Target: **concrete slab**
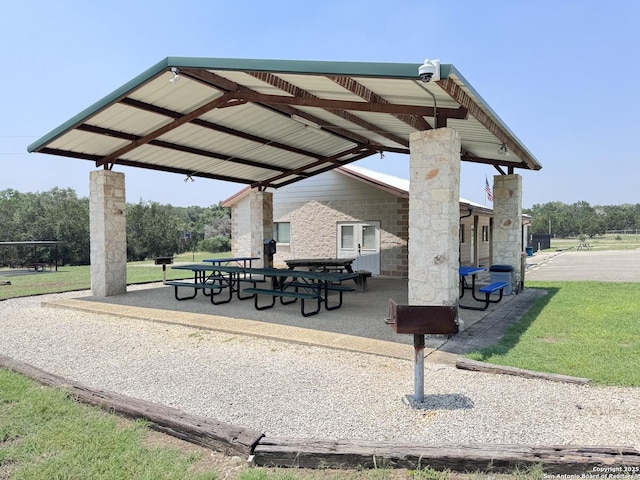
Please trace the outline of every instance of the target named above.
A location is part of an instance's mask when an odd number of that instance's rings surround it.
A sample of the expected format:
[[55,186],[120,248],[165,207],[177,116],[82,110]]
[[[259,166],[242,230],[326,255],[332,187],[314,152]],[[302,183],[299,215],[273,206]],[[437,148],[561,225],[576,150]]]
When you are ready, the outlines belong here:
[[[413,359],[413,336],[397,334],[385,322],[390,297],[400,303],[407,303],[407,280],[377,277],[370,279],[367,292],[350,292],[345,294],[343,307],[335,311],[322,311],[317,315],[305,318],[300,315],[299,305],[276,305],[273,309],[256,311],[252,300],[239,301],[236,297],[229,304],[213,305],[202,293],[192,300],[178,301],[174,299],[173,287],[156,284],[129,291],[125,294],[103,298],[91,296],[45,302],[44,306],[75,309],[96,314],[107,314],[150,321],[181,324],[234,333],[339,349],[350,350],[405,359]],[[492,304],[487,311],[460,310],[459,314],[466,328],[464,333],[450,338],[440,335],[427,335],[425,353],[429,361],[453,363],[457,355],[472,349],[495,343],[502,335],[503,327],[516,320],[513,312],[524,313],[534,299],[529,295],[509,295],[498,304]],[[479,279],[479,285],[488,281],[488,277]],[[481,324],[492,325],[492,329],[481,328]]]
[[544,281],[591,281],[614,282],[640,282],[640,250],[609,250],[605,251],[583,250],[568,250],[570,251],[536,254],[532,257],[527,257],[526,279]]

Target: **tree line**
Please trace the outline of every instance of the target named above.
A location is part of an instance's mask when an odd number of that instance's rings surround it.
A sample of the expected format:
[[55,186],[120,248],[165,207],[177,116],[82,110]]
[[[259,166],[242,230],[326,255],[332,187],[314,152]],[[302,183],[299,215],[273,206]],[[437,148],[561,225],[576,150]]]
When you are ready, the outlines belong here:
[[570,204],[559,202],[550,202],[541,205],[537,204],[530,208],[522,211],[532,217],[530,231],[535,234],[550,234],[555,237],[593,237],[605,234],[607,231],[634,230],[640,229],[640,204],[631,204],[600,206],[591,206],[586,200]]
[[[231,225],[231,210],[218,205],[207,207],[194,206],[180,207],[141,200],[135,204],[127,204],[127,261],[142,260],[159,256],[167,256],[194,250],[213,252],[230,251]],[[39,241],[50,240],[65,241],[65,245],[58,247],[58,263],[72,265],[86,265],[90,263],[89,202],[88,197],[78,197],[73,189],[54,188],[46,192],[23,193],[10,189],[0,191],[0,242]],[[0,249],[0,265],[25,262],[53,262],[55,253],[52,248],[25,246],[15,247],[4,247]]]
[[[127,260],[132,261],[176,254],[194,250],[213,252],[230,251],[231,227],[231,210],[220,205],[180,207],[141,200],[134,204],[127,204]],[[0,242],[53,240],[64,241],[66,245],[58,247],[58,259],[62,264],[85,265],[90,263],[89,198],[78,197],[73,189],[54,188],[48,191],[36,193],[23,193],[10,189],[0,191]],[[556,237],[594,237],[612,230],[640,230],[640,204],[630,205],[591,206],[586,200],[571,204],[556,202],[537,204],[522,212],[531,216],[530,232],[536,234],[549,233]],[[17,247],[2,247],[0,251],[0,264],[7,265],[12,262],[31,261],[53,262],[54,252],[49,248]]]

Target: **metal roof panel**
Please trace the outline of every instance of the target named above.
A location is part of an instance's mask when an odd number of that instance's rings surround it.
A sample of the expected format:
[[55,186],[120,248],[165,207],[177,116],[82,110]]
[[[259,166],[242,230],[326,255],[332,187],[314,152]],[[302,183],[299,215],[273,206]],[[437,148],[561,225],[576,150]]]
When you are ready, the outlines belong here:
[[[411,132],[431,127],[436,110],[439,118],[447,118],[447,125],[460,131],[464,159],[502,166],[539,169],[540,164],[452,65],[441,65],[441,80],[426,84],[416,79],[419,64],[404,64],[167,57],[29,146],[28,150],[94,160],[99,165],[123,164],[177,172],[200,172],[209,178],[232,179],[253,184],[277,186],[383,151],[407,152]],[[499,156],[498,149],[503,142],[509,146],[510,156]],[[179,81],[170,83],[172,66],[178,69]]]

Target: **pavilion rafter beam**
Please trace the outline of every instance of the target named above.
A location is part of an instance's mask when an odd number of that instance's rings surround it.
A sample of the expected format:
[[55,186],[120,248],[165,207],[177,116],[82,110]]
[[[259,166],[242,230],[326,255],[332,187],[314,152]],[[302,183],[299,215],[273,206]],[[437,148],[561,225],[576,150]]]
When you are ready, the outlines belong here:
[[332,168],[362,158],[378,153],[378,150],[367,145],[359,145],[344,151],[336,154],[313,162],[272,177],[252,185],[254,187],[269,187],[279,180],[293,175],[304,176],[306,177],[315,175],[317,173],[308,171],[324,164],[332,164]]
[[[340,76],[329,76],[328,78],[352,93],[358,95],[369,103],[386,104],[391,104],[381,96],[375,93],[350,77]],[[432,129],[432,126],[426,121],[422,115],[414,115],[394,113],[392,115],[413,128],[420,131],[424,131]]]
[[[250,184],[254,181],[246,178],[228,176],[203,172],[195,172],[188,169],[157,165],[152,164],[121,159],[119,165],[141,168],[158,171],[174,173],[217,180],[221,180],[238,183]],[[40,150],[40,153],[61,156],[68,158],[72,158],[97,162],[101,157],[94,155],[58,149],[53,149],[48,146]]]
[[[207,70],[187,69],[180,72],[185,75],[206,85],[226,91],[237,91],[243,99],[288,116],[297,115],[319,124],[324,124],[324,121],[294,108],[283,99],[296,98],[283,95],[264,95],[237,84]],[[291,95],[297,94],[309,99],[317,98],[308,92],[301,89],[280,78],[268,73],[256,72],[245,72],[267,83],[272,82],[271,84]],[[323,125],[323,129],[329,132],[355,144],[369,143],[375,145],[370,140],[349,130],[336,126]],[[383,149],[382,145],[376,145],[378,151]],[[354,117],[355,122],[360,120]],[[265,99],[269,102],[261,102]],[[360,125],[365,129],[366,125]],[[407,142],[401,139],[403,144]]]
[[[164,141],[158,140],[151,140],[147,144],[163,148],[201,156],[243,165],[283,172],[286,168],[255,161],[238,157],[231,157],[219,153]],[[88,124],[82,124],[77,127],[77,130],[126,140],[134,142],[142,137],[136,135],[95,126]],[[117,163],[121,163],[122,160]]]
[[121,156],[143,145],[148,143],[152,140],[171,131],[180,126],[185,124],[211,110],[237,98],[235,92],[228,92],[196,109],[175,119],[169,123],[117,150],[106,156],[95,164],[98,167],[104,165],[110,169],[115,160]]
[[[335,161],[331,163],[331,164],[307,174],[307,177],[315,176],[338,167],[346,165],[378,153],[377,151],[364,150],[357,155],[352,156],[347,159]],[[274,185],[274,188],[280,188],[289,184],[294,183],[300,179],[293,178],[283,182]]]
[[[315,123],[323,123],[323,121],[307,114],[287,105],[281,105],[276,102],[268,104],[253,100],[254,96],[261,95],[256,92],[211,72],[206,70],[190,69],[181,70],[181,74],[210,87],[213,87],[225,91],[237,91],[245,101],[250,101],[256,104],[287,116],[298,115],[307,119]],[[336,126],[329,128],[325,125],[324,130],[340,137],[347,141],[357,144],[368,143],[373,145],[377,145],[377,150],[382,152],[383,146],[370,141],[370,140],[349,130]],[[284,96],[267,95],[266,99],[276,100],[279,98],[289,98]],[[297,88],[292,85],[285,82],[290,88]],[[300,93],[310,94],[300,89]],[[249,74],[257,75],[251,72],[246,72]],[[273,77],[278,80],[284,82],[277,77]]]
[[[192,124],[215,131],[254,142],[258,144],[267,144],[271,147],[283,150],[300,155],[307,156],[311,158],[321,158],[317,154],[312,152],[258,136],[213,123],[199,118],[191,120]],[[182,115],[177,112],[161,107],[130,98],[126,98],[119,102],[125,105],[173,118],[178,118]]]
[[[358,117],[347,110],[376,111],[367,108],[368,102],[347,102],[322,99],[305,90],[298,87],[271,73],[265,72],[248,72],[253,76],[288,93],[293,96],[266,95],[255,92],[249,96],[243,95],[244,98],[254,102],[272,105],[305,106],[321,108],[368,131],[372,131],[400,145],[408,146],[408,141],[389,132],[384,131],[379,127]],[[331,131],[337,127],[330,125],[325,125],[326,121],[312,116],[304,111],[295,113],[321,125],[325,129]],[[371,142],[367,139],[360,137],[358,143]],[[353,132],[348,132],[349,136],[353,136]]]
[[522,161],[512,162],[501,161],[499,160],[476,156],[467,152],[461,152],[461,160],[476,163],[480,163],[485,164],[492,165],[500,171],[502,171],[500,167],[504,167],[513,168],[518,167],[527,169],[528,167],[526,163]]
[[[438,80],[437,84],[454,99],[457,103],[466,108],[471,115],[494,135],[500,141],[504,143],[508,150],[521,160],[520,164],[522,168],[535,170],[540,168],[536,164],[524,150],[506,134],[502,128],[486,113],[480,107],[451,77],[443,80]],[[499,162],[493,161],[492,163],[498,165],[516,165],[515,163],[507,162]]]
[[[324,99],[318,97],[271,95],[250,91],[241,93],[241,99],[272,105],[283,104],[289,105],[318,108],[341,111],[360,111],[372,113],[381,113],[397,115],[434,116],[435,108],[431,106],[407,105],[395,104],[391,103]],[[438,117],[461,119],[467,118],[468,112],[466,108],[437,108]],[[265,74],[280,81],[275,86],[279,86],[282,80],[272,74],[253,73],[262,80]],[[296,86],[296,93],[304,92],[308,95],[312,95]]]

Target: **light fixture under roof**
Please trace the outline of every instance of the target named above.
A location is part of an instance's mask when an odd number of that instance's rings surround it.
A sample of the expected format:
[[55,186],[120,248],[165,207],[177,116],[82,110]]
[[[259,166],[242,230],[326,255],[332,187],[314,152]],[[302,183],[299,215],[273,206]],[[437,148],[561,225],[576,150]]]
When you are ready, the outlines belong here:
[[506,156],[509,154],[508,149],[506,145],[506,143],[501,143],[503,144],[499,147],[498,152],[501,155]]
[[305,118],[295,114],[293,114],[292,116],[291,114],[291,119],[298,122],[310,127],[320,130],[322,127],[318,124]]

